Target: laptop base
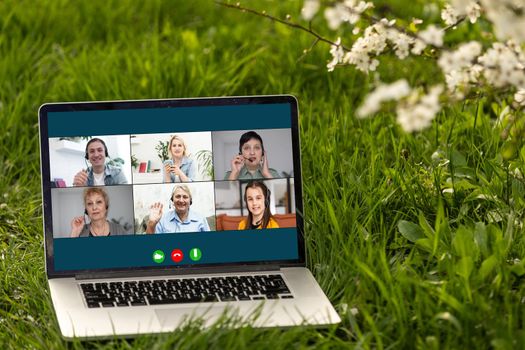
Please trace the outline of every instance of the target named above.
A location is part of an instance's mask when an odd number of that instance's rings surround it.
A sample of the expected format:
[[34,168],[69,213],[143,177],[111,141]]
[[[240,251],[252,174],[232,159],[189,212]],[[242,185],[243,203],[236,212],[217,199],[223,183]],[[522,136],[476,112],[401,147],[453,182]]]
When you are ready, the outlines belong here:
[[[279,271],[294,297],[293,299],[254,300],[246,301],[156,305],[103,308],[87,308],[80,286],[81,282],[73,278],[49,279],[51,294],[61,332],[65,338],[105,338],[117,336],[125,336],[130,337],[143,334],[170,332],[190,324],[203,328],[218,326],[235,328],[247,326],[256,327],[287,327],[300,325],[323,326],[339,323],[340,319],[308,269],[300,267],[284,268]],[[110,279],[112,281],[136,281],[147,280],[152,278],[133,278]],[[203,277],[224,276],[238,276],[239,273],[222,274],[207,275]],[[241,273],[245,276],[266,274],[263,272]],[[204,275],[188,275],[183,278],[202,278]],[[174,276],[162,276],[155,279],[170,279]],[[107,278],[89,282],[108,282]]]

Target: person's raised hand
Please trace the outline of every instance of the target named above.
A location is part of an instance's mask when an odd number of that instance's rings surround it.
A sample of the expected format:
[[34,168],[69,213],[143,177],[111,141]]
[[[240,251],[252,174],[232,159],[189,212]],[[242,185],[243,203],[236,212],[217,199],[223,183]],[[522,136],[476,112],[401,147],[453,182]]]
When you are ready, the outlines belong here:
[[241,155],[236,155],[231,161],[231,171],[238,174],[243,166],[244,166],[245,160],[243,156]]
[[80,234],[84,226],[85,222],[84,216],[77,216],[79,217],[74,217],[71,222],[71,237],[78,237]]
[[87,186],[88,178],[88,174],[86,170],[83,169],[77,173],[74,177],[73,182],[73,186]]
[[266,152],[265,155],[262,156],[262,168],[261,172],[264,177],[267,178],[273,178],[273,177],[269,169],[268,158]]
[[149,213],[149,220],[150,222],[155,224],[159,222],[162,216],[163,209],[163,205],[159,202],[156,202],[150,206]]

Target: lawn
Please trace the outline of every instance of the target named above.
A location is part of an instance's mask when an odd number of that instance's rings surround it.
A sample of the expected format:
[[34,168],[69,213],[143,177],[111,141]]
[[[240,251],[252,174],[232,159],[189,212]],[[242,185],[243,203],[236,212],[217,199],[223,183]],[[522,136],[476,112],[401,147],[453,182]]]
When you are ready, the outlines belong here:
[[[483,348],[512,349],[525,348],[525,251],[523,223],[525,212],[524,149],[519,145],[507,156],[509,146],[500,136],[504,126],[495,123],[503,107],[483,96],[445,108],[428,130],[413,134],[403,133],[392,113],[382,113],[371,119],[356,119],[354,113],[374,78],[346,66],[327,73],[329,47],[321,42],[305,55],[314,40],[310,35],[256,16],[219,6],[211,1],[64,1],[8,1],[0,2],[0,279],[0,349],[36,348],[256,348],[280,349],[297,348]],[[308,265],[343,319],[342,324],[326,329],[302,328],[276,330],[214,328],[204,332],[192,326],[172,334],[139,337],[135,339],[67,343],[61,338],[47,288],[44,265],[37,110],[44,102],[276,94],[293,94],[299,99]],[[383,79],[406,77],[414,85],[425,78],[443,81],[423,60],[414,60],[409,69],[392,58],[386,58],[380,72]],[[297,18],[303,1],[284,2],[275,0],[242,3],[282,18],[289,14]],[[410,17],[422,10],[424,1],[397,1],[392,2],[392,12]],[[455,36],[473,35],[466,30],[458,30]]]

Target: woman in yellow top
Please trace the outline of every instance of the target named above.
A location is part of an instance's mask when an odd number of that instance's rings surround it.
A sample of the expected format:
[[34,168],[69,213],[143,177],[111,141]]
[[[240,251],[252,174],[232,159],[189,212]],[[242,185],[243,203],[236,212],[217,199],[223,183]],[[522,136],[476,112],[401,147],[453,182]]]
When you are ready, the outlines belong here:
[[238,228],[239,230],[252,229],[260,229],[279,228],[279,225],[273,217],[270,211],[270,198],[271,192],[263,182],[259,181],[252,181],[247,184],[244,195],[244,199],[248,212],[248,217],[240,222]]

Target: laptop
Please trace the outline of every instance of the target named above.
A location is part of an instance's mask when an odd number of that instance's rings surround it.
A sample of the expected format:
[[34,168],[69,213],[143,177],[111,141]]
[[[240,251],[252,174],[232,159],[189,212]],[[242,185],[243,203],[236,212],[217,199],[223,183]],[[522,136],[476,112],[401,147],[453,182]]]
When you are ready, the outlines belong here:
[[288,95],[267,96],[62,103],[43,104],[39,110],[39,119],[46,268],[51,296],[61,333],[66,338],[96,338],[170,332],[194,322],[203,328],[219,325],[230,327],[259,327],[322,326],[339,323],[340,318],[306,266],[301,167],[297,99]]

